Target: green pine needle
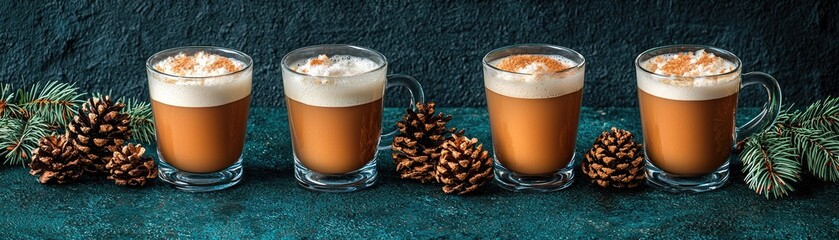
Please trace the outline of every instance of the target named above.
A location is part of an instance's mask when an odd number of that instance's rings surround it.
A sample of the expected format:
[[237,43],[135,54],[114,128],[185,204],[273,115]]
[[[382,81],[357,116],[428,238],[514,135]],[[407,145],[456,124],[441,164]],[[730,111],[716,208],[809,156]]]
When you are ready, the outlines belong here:
[[136,99],[128,98],[127,100],[121,99],[117,101],[126,103],[126,107],[122,110],[129,115],[130,125],[132,129],[132,140],[135,140],[145,144],[149,144],[155,140],[155,133],[153,117],[151,106],[148,102],[137,101]]
[[0,87],[0,117],[5,117],[9,116],[20,115],[21,111],[14,100],[15,96],[15,92],[10,84],[2,84]]
[[787,195],[794,189],[788,184],[798,180],[802,165],[806,165],[808,171],[821,180],[835,182],[839,182],[839,98],[829,97],[814,103],[802,110],[784,109],[771,129],[750,138],[741,156],[741,160],[744,165],[744,170],[747,174],[746,181],[752,189],[767,196],[782,197]]
[[6,118],[0,119],[0,145],[1,146],[0,153],[5,159],[3,164],[24,164],[30,158],[32,150],[37,147],[39,139],[50,133],[49,126],[47,122],[38,115],[34,115],[28,119]]
[[804,111],[796,111],[790,114],[789,122],[794,123],[797,127],[801,127],[810,129],[814,129],[833,132],[835,134],[839,134],[839,98],[829,97],[823,100],[817,101],[809,106]]
[[75,113],[78,106],[83,102],[81,98],[83,94],[78,93],[78,89],[75,84],[65,83],[61,83],[53,81],[48,83],[42,87],[39,83],[33,84],[28,92],[21,90],[19,92],[18,106],[24,109],[29,113],[40,116],[49,124],[56,127],[62,127],[66,125]]
[[[9,117],[4,117],[0,116],[0,142],[4,142],[10,139],[13,139],[13,135],[11,130],[17,128],[19,122],[16,122],[17,119]],[[1,149],[5,149],[4,148],[0,148],[0,151],[2,151]]]
[[839,136],[832,132],[819,129],[815,129],[799,128],[794,131],[793,136],[793,142],[799,154],[812,174],[822,180],[834,182],[839,181]]
[[749,187],[757,193],[763,195],[768,198],[772,197],[777,198],[787,196],[790,192],[794,191],[792,184],[796,182],[800,179],[799,174],[801,171],[800,163],[797,159],[796,150],[793,146],[792,141],[789,137],[770,132],[759,134],[750,138],[746,144],[741,159],[743,166],[743,172],[747,174],[745,180]]

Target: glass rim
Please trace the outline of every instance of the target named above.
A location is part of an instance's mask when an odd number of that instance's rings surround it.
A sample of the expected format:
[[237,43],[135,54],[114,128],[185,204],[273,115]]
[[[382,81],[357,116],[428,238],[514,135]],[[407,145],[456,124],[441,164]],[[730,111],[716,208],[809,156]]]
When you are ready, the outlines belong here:
[[[281,68],[287,72],[302,76],[315,78],[336,79],[365,75],[371,73],[376,72],[384,68],[388,65],[388,61],[386,57],[381,53],[377,51],[370,48],[347,44],[321,44],[317,45],[312,45],[299,48],[293,50],[286,54],[281,60]],[[292,69],[286,64],[286,60],[292,55],[297,54],[306,50],[317,48],[323,48],[325,47],[332,47],[353,49],[371,53],[381,58],[383,63],[379,66],[373,69],[363,72],[351,75],[345,76],[320,76],[303,73],[298,72]]]
[[570,48],[565,47],[556,45],[549,44],[531,43],[527,43],[523,44],[518,44],[510,45],[494,49],[483,56],[482,61],[482,65],[489,68],[494,70],[512,74],[527,76],[540,75],[544,75],[545,73],[538,74],[532,73],[522,73],[504,70],[496,67],[490,64],[487,60],[490,55],[502,51],[522,47],[546,47],[569,52],[573,54],[581,60],[580,62],[575,65],[560,71],[552,72],[548,74],[554,74],[567,72],[573,70],[579,69],[585,66],[586,60],[584,56],[578,52]]
[[[146,64],[147,69],[159,74],[169,77],[193,80],[200,80],[204,79],[222,77],[234,75],[241,73],[252,68],[253,64],[253,59],[248,55],[240,51],[235,49],[222,47],[212,46],[181,46],[183,47],[178,47],[166,49],[158,52],[154,54],[147,59]],[[244,57],[245,61],[245,67],[239,70],[232,72],[218,75],[208,76],[182,76],[166,73],[159,71],[153,67],[151,61],[155,58],[167,54],[171,52],[176,52],[180,53],[184,50],[195,50],[199,50],[203,49],[210,50],[220,50],[232,53]]]
[[[742,62],[736,55],[729,51],[724,49],[706,45],[692,44],[677,44],[673,45],[668,45],[655,47],[644,51],[636,57],[635,62],[636,69],[640,69],[646,73],[659,77],[670,78],[710,78],[719,77],[735,73],[741,71],[742,66]],[[655,73],[641,66],[641,57],[656,51],[671,49],[677,49],[680,48],[694,48],[698,50],[703,49],[709,49],[729,56],[734,59],[735,68],[729,71],[722,73],[708,75],[694,76],[679,76]]]

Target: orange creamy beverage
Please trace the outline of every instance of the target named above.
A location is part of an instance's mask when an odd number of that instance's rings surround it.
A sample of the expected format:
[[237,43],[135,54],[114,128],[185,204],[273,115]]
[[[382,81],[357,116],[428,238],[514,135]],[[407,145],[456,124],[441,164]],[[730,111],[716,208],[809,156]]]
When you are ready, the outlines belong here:
[[154,63],[153,67],[157,72],[150,71],[149,85],[160,157],[170,165],[182,171],[197,173],[208,173],[222,170],[234,164],[241,157],[245,139],[251,92],[251,69],[246,67],[245,63],[238,60],[204,52],[198,52],[192,55],[180,54]]
[[375,158],[380,137],[383,104],[382,100],[386,78],[385,71],[373,71],[383,67],[369,59],[345,55],[321,56],[304,60],[290,66],[296,74],[284,72],[283,81],[295,157],[307,168],[319,173],[330,174],[343,174],[358,170]]
[[667,78],[653,78],[648,74],[638,73],[638,92],[646,154],[651,163],[669,173],[687,176],[697,176],[710,173],[724,164],[731,152],[735,136],[735,115],[740,85],[739,74],[726,74],[736,69],[735,64],[711,53],[701,50],[694,52],[671,53],[660,55],[641,63],[641,67],[650,72],[671,77]]
[[488,63],[492,66],[503,71],[485,71],[485,82],[493,145],[496,158],[506,168],[519,174],[530,175],[550,174],[566,167],[574,157],[582,96],[584,69],[574,68],[578,63],[558,55],[521,54],[502,58]]

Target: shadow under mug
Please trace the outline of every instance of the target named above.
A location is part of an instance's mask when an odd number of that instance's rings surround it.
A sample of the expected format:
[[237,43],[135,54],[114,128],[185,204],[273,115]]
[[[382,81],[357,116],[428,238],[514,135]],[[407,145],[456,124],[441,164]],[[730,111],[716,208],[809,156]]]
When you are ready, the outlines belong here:
[[[741,74],[742,65],[740,59],[729,51],[708,46],[694,45],[676,45],[654,48],[646,51],[639,55],[635,61],[639,103],[641,116],[644,142],[647,182],[651,185],[671,192],[701,192],[710,191],[724,186],[729,177],[729,166],[733,148],[737,142],[755,133],[765,130],[773,124],[779,113],[781,104],[781,92],[778,82],[768,74],[757,72]],[[641,67],[644,62],[659,55],[688,52],[695,52],[701,50],[732,62],[734,68],[726,73],[696,77],[678,77],[658,74]],[[740,88],[755,84],[762,86],[767,91],[768,99],[761,112],[742,127],[736,127],[735,118]],[[706,83],[697,85],[698,81]]]
[[[300,186],[312,190],[330,192],[349,192],[359,190],[373,185],[377,179],[376,158],[379,150],[389,149],[393,136],[397,133],[397,129],[387,130],[387,134],[382,134],[383,96],[386,88],[401,86],[409,89],[412,107],[417,102],[425,102],[422,86],[412,77],[399,74],[387,75],[387,60],[382,54],[371,49],[348,45],[317,45],[300,48],[289,53],[282,59],[282,76],[294,157],[295,177]],[[294,71],[298,64],[321,55],[332,56],[348,56],[373,61],[377,67],[373,70],[345,76],[316,76]]]

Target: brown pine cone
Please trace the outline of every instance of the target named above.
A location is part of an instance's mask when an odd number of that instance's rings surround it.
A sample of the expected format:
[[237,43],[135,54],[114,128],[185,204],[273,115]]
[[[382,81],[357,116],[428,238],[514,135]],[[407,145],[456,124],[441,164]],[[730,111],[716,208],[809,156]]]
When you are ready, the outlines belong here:
[[156,179],[158,172],[154,160],[150,157],[144,157],[145,149],[139,144],[135,145],[129,144],[124,146],[118,151],[113,152],[113,156],[109,160],[105,167],[109,173],[107,179],[114,180],[117,185],[124,186],[142,186],[152,179]]
[[56,184],[62,184],[78,180],[84,173],[83,167],[76,150],[70,143],[66,135],[60,136],[51,135],[40,138],[38,148],[32,152],[33,156],[30,165],[30,175],[39,176],[39,182],[43,184],[53,183]]
[[440,153],[439,147],[446,139],[446,135],[454,131],[454,129],[446,129],[446,123],[453,118],[442,113],[435,115],[435,103],[431,102],[427,104],[416,103],[417,110],[407,109],[407,113],[397,124],[400,133],[395,137],[391,147],[392,151],[392,157],[396,166],[396,170],[403,179],[413,179],[424,183],[435,181],[435,167],[439,161]]
[[118,150],[131,136],[130,125],[128,115],[120,112],[126,105],[120,102],[113,103],[108,95],[101,98],[91,98],[79,108],[78,113],[67,126],[68,135],[79,152],[80,158],[84,165],[87,172],[99,175],[107,173],[104,167],[110,157],[112,157],[114,151]]
[[443,192],[448,193],[456,193],[462,195],[473,191],[493,178],[493,161],[486,150],[483,150],[481,143],[476,146],[478,140],[475,138],[470,139],[464,136],[462,131],[457,134],[452,134],[452,138],[445,141],[441,146],[442,149],[439,163],[436,168],[436,177],[437,181],[444,184],[443,188]]
[[623,130],[619,130],[613,127],[610,132],[603,132],[596,140],[592,147],[585,155],[585,160],[582,162],[581,167],[584,174],[590,177],[592,182],[603,187],[626,188],[633,188],[642,184],[645,179],[645,168],[643,148],[641,144],[634,141],[634,137],[631,132]]

